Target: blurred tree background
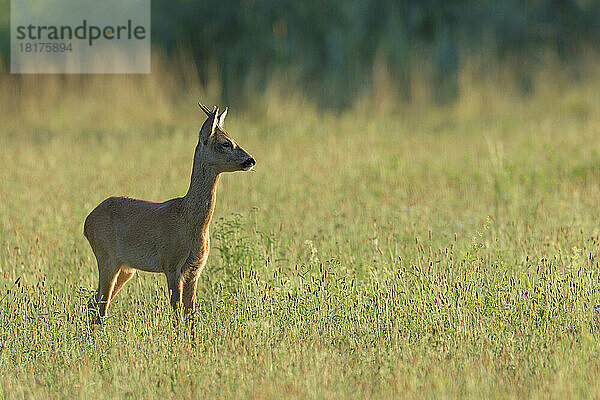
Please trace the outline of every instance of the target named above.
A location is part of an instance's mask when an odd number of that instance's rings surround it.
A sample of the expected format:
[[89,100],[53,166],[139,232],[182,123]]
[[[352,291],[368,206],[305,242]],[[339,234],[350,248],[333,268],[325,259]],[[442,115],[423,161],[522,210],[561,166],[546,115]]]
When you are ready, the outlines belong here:
[[[350,104],[353,99],[372,90],[373,72],[377,62],[384,64],[390,76],[393,92],[410,101],[412,94],[411,77],[415,69],[427,64],[430,71],[432,98],[441,103],[452,101],[458,94],[457,73],[465,59],[474,54],[483,55],[491,64],[509,61],[519,74],[519,84],[524,93],[533,90],[530,77],[544,60],[543,55],[550,52],[562,63],[573,65],[586,52],[597,47],[600,37],[600,2],[592,0],[474,0],[340,0],[336,1],[242,0],[212,2],[181,0],[152,0],[152,45],[172,59],[183,51],[192,57],[196,73],[204,84],[211,76],[211,67],[220,80],[223,101],[227,103],[247,101],[254,90],[250,90],[247,82],[252,81],[252,89],[260,89],[274,76],[282,76],[299,86],[310,99],[335,108],[342,108]],[[9,53],[9,0],[0,0],[0,51],[6,65]]]

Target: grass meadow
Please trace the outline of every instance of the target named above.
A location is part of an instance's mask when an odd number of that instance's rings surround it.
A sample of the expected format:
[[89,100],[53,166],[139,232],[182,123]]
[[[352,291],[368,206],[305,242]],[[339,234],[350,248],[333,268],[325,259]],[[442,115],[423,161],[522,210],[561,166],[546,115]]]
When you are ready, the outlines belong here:
[[418,79],[413,103],[399,102],[385,90],[385,73],[375,86],[376,92],[342,113],[317,109],[311,102],[274,83],[244,109],[231,108],[226,129],[257,160],[256,173],[226,174],[219,183],[217,206],[211,229],[211,253],[198,290],[196,324],[173,326],[165,277],[141,272],[116,296],[104,325],[90,328],[86,319],[86,303],[97,283],[96,261],[82,233],[84,217],[105,197],[121,194],[160,202],[187,192],[197,134],[204,117],[195,102],[217,103],[218,85],[201,86],[190,73],[185,83],[174,81],[165,66],[155,65],[150,76],[0,76],[0,398],[293,398],[415,398],[594,398],[600,396],[600,95],[598,79],[574,80],[559,70],[541,71],[535,83],[535,92],[526,96],[503,84],[502,73],[488,81],[460,75],[461,98],[449,106],[435,106],[419,95]]

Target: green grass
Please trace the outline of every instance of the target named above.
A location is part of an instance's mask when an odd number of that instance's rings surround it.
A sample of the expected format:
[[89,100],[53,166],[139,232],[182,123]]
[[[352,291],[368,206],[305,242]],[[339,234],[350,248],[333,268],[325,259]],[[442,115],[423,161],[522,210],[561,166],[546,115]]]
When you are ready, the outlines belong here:
[[[186,193],[202,112],[194,107],[197,93],[185,92],[181,98],[169,97],[146,78],[97,78],[89,87],[74,79],[62,86],[49,77],[5,86],[0,114],[0,386],[0,398],[338,398],[587,398],[600,396],[600,225],[600,98],[588,84],[547,91],[526,99],[482,91],[468,95],[447,109],[406,104],[384,114],[363,106],[339,115],[317,112],[303,101],[260,102],[246,111],[231,110],[227,123],[230,134],[258,160],[257,173],[233,173],[221,179],[212,231],[212,252],[201,279],[194,332],[186,324],[174,329],[163,275],[139,273],[115,299],[104,326],[90,328],[85,320],[85,305],[98,279],[94,257],[82,233],[84,218],[95,205],[112,194],[160,201]],[[118,85],[120,96],[110,94]]]

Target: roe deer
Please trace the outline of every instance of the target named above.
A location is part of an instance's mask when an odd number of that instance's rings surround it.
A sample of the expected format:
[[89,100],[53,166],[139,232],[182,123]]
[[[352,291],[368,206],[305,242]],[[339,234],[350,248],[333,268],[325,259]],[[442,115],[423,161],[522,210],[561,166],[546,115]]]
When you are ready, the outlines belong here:
[[198,143],[195,149],[190,186],[185,196],[158,203],[124,197],[110,197],[103,201],[87,216],[84,226],[84,234],[89,242],[97,260],[99,276],[97,291],[90,304],[90,309],[97,312],[96,322],[106,315],[110,302],[127,281],[133,277],[136,269],[149,272],[163,272],[166,276],[171,298],[171,306],[176,309],[182,304],[186,314],[193,310],[198,278],[206,263],[209,253],[209,227],[215,205],[217,184],[221,173],[252,169],[256,161],[232,139],[222,127],[228,108],[220,114],[217,106],[210,110],[199,102],[199,105],[208,117],[200,129]]

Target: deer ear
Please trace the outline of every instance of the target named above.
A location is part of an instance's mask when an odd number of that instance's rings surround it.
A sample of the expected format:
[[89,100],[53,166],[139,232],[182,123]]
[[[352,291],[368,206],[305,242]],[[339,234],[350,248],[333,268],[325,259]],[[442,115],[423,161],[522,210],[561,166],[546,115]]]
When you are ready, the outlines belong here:
[[228,111],[228,107],[225,108],[225,109],[218,118],[218,124],[220,128],[223,128],[224,121],[226,116],[227,116]]
[[211,112],[210,109],[207,113],[209,117],[207,119],[204,123],[199,133],[199,139],[204,145],[213,133],[218,125],[218,108],[215,106]]
[[218,117],[219,111],[218,106],[215,106],[213,110],[212,120],[211,133],[212,134],[213,134],[215,130],[219,125],[220,127],[219,120],[219,115]]

